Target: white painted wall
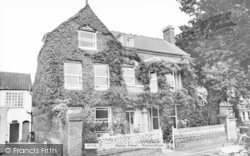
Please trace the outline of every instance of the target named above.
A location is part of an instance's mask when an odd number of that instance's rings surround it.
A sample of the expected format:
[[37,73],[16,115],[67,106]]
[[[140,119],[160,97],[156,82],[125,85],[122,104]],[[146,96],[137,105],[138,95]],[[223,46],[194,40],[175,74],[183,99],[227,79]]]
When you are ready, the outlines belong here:
[[29,121],[30,125],[29,127],[31,131],[31,115],[26,112],[31,112],[32,104],[32,98],[30,93],[28,92],[30,91],[10,91],[13,92],[23,92],[24,94],[24,98],[23,107],[6,107],[5,101],[6,99],[6,92],[9,92],[9,89],[8,91],[4,90],[1,90],[0,93],[0,107],[4,108],[3,107],[7,108],[7,120],[8,128],[6,136],[5,141],[9,142],[9,133],[10,123],[14,120],[16,120],[19,124],[19,141],[22,140],[22,125],[24,121]]

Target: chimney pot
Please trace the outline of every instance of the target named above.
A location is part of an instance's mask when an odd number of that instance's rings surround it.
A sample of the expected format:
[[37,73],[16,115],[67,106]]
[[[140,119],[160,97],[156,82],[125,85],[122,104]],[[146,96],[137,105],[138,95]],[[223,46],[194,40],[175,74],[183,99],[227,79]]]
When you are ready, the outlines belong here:
[[173,25],[169,25],[162,30],[163,34],[163,39],[168,42],[172,44],[175,44],[175,29],[174,31],[175,27]]

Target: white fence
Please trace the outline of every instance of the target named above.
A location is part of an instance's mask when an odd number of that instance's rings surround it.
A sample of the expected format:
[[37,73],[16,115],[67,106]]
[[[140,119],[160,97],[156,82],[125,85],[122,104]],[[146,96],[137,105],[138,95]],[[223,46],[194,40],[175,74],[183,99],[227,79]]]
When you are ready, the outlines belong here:
[[223,124],[220,124],[218,125],[203,126],[199,127],[181,128],[179,129],[173,128],[173,135],[175,139],[183,139],[197,137],[207,136],[217,134],[224,134],[226,132],[225,129],[225,125]]
[[113,136],[106,136],[98,138],[98,142],[102,144],[128,144],[128,143],[132,144],[155,143],[163,143],[163,135],[161,130],[157,131],[156,131],[144,133],[140,133],[128,134]]
[[[179,142],[183,142],[180,140],[183,140],[185,143],[184,139],[185,140],[193,138],[198,138],[221,135],[225,135],[226,133],[226,129],[224,124],[220,124],[218,125],[202,126],[198,127],[180,128],[181,129],[172,128],[172,134],[173,136],[171,141],[169,145],[169,147],[175,149],[176,145],[178,144],[177,141]],[[178,141],[179,139],[180,141]]]

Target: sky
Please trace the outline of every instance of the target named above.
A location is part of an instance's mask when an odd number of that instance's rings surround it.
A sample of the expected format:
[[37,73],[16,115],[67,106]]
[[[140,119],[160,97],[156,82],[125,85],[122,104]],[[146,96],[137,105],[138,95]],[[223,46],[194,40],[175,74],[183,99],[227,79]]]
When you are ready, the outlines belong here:
[[[0,71],[24,73],[27,73],[31,74],[32,82],[34,82],[35,74],[37,66],[37,57],[43,43],[42,42],[43,35],[51,31],[63,22],[67,20],[78,12],[82,8],[86,5],[85,0],[0,0]],[[140,35],[159,38],[163,38],[162,29],[168,25],[172,25],[176,28],[175,30],[176,34],[180,33],[179,26],[186,24],[190,18],[184,13],[179,10],[179,3],[175,0],[87,0],[90,6],[102,22],[107,26],[109,30],[135,34]]]

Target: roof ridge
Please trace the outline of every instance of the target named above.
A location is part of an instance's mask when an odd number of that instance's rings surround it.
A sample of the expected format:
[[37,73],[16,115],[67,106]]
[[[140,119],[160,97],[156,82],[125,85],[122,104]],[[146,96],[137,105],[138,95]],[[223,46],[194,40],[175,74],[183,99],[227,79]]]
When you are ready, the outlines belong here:
[[164,40],[164,39],[154,37],[141,35],[137,34],[128,33],[124,32],[116,31],[111,30],[111,32],[114,32],[121,33],[129,35],[133,35],[141,37],[151,38],[155,39]]

